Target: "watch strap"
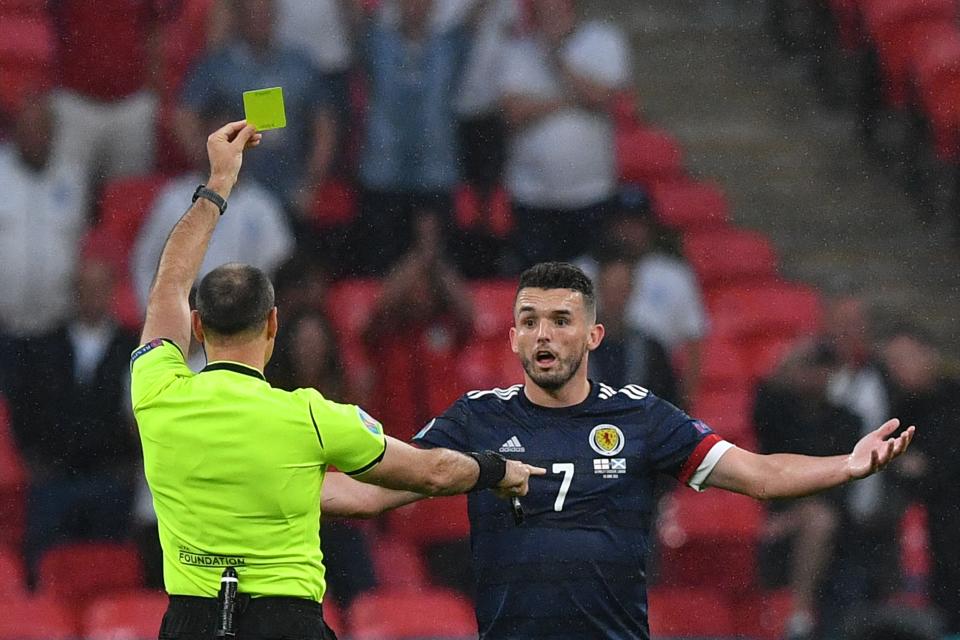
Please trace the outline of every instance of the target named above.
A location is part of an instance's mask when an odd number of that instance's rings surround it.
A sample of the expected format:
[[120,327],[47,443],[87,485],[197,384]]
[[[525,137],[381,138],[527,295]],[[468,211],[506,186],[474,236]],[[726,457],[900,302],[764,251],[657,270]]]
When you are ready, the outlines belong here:
[[221,195],[208,188],[204,184],[200,184],[195,191],[192,198],[192,202],[196,202],[197,198],[203,198],[208,200],[216,205],[220,211],[220,215],[223,215],[227,208],[227,202]]

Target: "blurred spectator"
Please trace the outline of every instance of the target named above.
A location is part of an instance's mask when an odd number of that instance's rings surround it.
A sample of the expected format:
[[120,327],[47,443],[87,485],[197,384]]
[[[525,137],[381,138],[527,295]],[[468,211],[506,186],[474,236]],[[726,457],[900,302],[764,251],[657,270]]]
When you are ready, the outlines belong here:
[[57,67],[61,89],[56,96],[55,107],[60,123],[57,148],[64,160],[75,165],[90,186],[113,176],[149,173],[153,168],[155,147],[154,142],[158,100],[156,93],[161,53],[161,27],[179,12],[181,0],[58,0],[47,3],[58,33]]
[[20,340],[50,331],[62,321],[70,308],[70,284],[75,265],[81,236],[85,229],[86,193],[81,175],[74,165],[51,156],[52,144],[58,125],[51,108],[49,95],[28,96],[16,117],[11,142],[0,145],[0,254],[3,264],[0,274],[0,393],[4,392],[15,377],[15,365],[21,358]]
[[[256,180],[246,179],[235,187],[230,197],[227,211],[218,225],[211,241],[200,270],[199,279],[217,266],[230,262],[246,262],[264,270],[270,276],[293,251],[294,239],[281,204],[274,194],[264,188]],[[138,234],[131,256],[131,274],[141,307],[145,309],[146,303],[162,250],[171,231],[190,205],[194,191],[204,179],[207,168],[205,160],[198,163],[194,171],[173,179],[162,188]],[[209,112],[204,113],[204,130],[214,130],[226,120],[222,109],[211,103]]]
[[599,226],[616,189],[613,126],[607,110],[614,92],[628,84],[630,76],[629,49],[626,39],[615,26],[583,20],[575,0],[536,0],[532,3],[533,34],[508,46],[500,71],[502,103],[511,133],[505,180],[514,203],[515,247],[520,269],[545,260],[566,260],[582,254]]
[[[755,402],[754,417],[761,453],[793,453],[818,456],[835,455],[851,451],[859,439],[860,426],[858,417],[827,399],[827,386],[829,377],[838,364],[836,355],[828,346],[803,343],[788,355],[773,376],[760,384]],[[836,532],[841,520],[843,488],[799,500],[771,502],[764,532],[761,567],[775,586],[785,578],[793,593],[793,609],[786,626],[785,637],[790,640],[798,640],[814,637],[817,619],[819,589],[834,557]]]
[[333,114],[339,108],[331,104],[333,97],[320,72],[302,51],[284,46],[276,36],[276,0],[238,0],[224,4],[233,33],[224,46],[206,54],[191,71],[186,79],[175,123],[177,135],[187,154],[198,164],[205,160],[205,149],[194,146],[195,141],[206,139],[201,116],[214,105],[227,104],[233,119],[243,114],[242,92],[249,90],[280,86],[283,90],[287,127],[266,132],[258,150],[244,158],[244,170],[280,198],[285,205],[305,214],[312,202],[314,189],[330,172],[337,145],[336,119]]
[[[897,532],[906,502],[902,493],[896,489],[894,474],[877,474],[851,485],[847,494],[847,513],[850,521],[844,524],[851,535],[843,540],[841,557],[843,583],[840,596],[853,601],[883,602],[898,590],[901,582],[897,541]],[[826,316],[826,338],[839,356],[840,366],[831,377],[828,389],[830,399],[860,418],[861,435],[866,434],[891,416],[886,379],[875,353],[870,314],[866,301],[858,295],[845,293],[833,298],[829,303]],[[885,562],[877,562],[877,558],[884,558]]]
[[[327,398],[340,402],[347,401],[339,353],[327,319],[320,312],[307,310],[284,322],[284,329],[279,335],[275,353],[266,371],[267,378],[273,386],[290,391],[300,388],[316,388]],[[357,595],[376,586],[376,578],[368,543],[363,529],[347,521],[322,518],[321,525],[326,578],[331,593],[342,607],[347,607]]]
[[296,253],[279,267],[273,280],[275,289],[276,304],[285,316],[295,316],[305,311],[314,311],[320,313],[324,311],[325,298],[331,275],[323,264],[302,253]]
[[[658,246],[659,227],[653,217],[645,194],[638,186],[624,185],[620,189],[609,216],[601,225],[600,238],[592,252],[618,254],[634,262],[633,291],[625,309],[629,324],[661,344],[673,358],[682,354],[680,397],[686,405],[695,397],[699,385],[702,341],[709,327],[697,278],[688,265],[679,258],[666,252]],[[598,272],[596,258],[588,253],[576,262],[589,275],[594,278]]]
[[115,277],[107,263],[85,258],[79,265],[72,298],[75,303],[71,319],[48,334],[28,341],[21,375],[10,399],[13,429],[31,476],[24,553],[29,572],[33,573],[44,550],[56,543],[72,539],[116,539],[128,536],[136,470],[139,451],[128,402],[130,352],[137,346],[137,337],[118,327],[110,313]]
[[626,307],[633,290],[634,265],[632,261],[624,259],[609,259],[602,262],[596,281],[599,313],[599,320],[605,328],[605,335],[598,349],[593,352],[589,360],[591,378],[619,388],[629,384],[639,384],[664,399],[675,404],[679,402],[676,379],[669,357],[662,345],[628,323]]
[[915,328],[904,326],[896,329],[883,345],[882,356],[894,385],[894,415],[899,416],[904,426],[916,424],[922,434],[897,468],[901,474],[913,479],[918,495],[928,509],[928,527],[932,560],[932,600],[944,616],[947,633],[960,635],[960,549],[956,543],[960,528],[960,467],[956,463],[956,452],[960,450],[960,381],[946,374],[939,351],[932,340],[923,332]]
[[373,389],[363,391],[363,397],[373,398],[377,406],[374,412],[394,437],[407,440],[425,423],[439,413],[462,393],[457,375],[458,359],[472,331],[473,311],[471,295],[457,273],[444,257],[440,216],[430,211],[420,211],[415,219],[414,244],[385,281],[382,293],[363,332],[363,339],[372,363],[375,363]]
[[360,215],[357,225],[357,243],[363,257],[362,267],[376,275],[384,274],[410,246],[413,218],[418,209],[428,208],[443,216],[444,235],[448,235],[452,217],[452,192],[458,180],[456,124],[453,108],[453,98],[469,46],[469,21],[444,28],[431,23],[434,7],[433,0],[396,0],[395,13],[388,12],[379,18],[372,13],[362,17],[359,32],[360,51],[368,82],[368,101],[359,175],[362,190]]
[[489,2],[490,6],[483,14],[478,23],[474,39],[467,58],[454,104],[458,122],[462,173],[465,180],[482,192],[487,192],[499,183],[506,157],[506,132],[499,104],[499,79],[503,62],[503,54],[519,27],[521,9],[518,0],[476,0],[480,2]]

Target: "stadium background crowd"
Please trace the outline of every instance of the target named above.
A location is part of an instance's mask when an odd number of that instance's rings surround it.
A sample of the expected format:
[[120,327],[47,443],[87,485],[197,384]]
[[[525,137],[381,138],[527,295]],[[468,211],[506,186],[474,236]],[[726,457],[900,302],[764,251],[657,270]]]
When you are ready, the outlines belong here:
[[[0,639],[17,636],[17,619],[48,620],[47,637],[92,636],[130,612],[156,612],[160,548],[128,401],[128,361],[160,249],[205,171],[201,133],[242,114],[242,90],[283,86],[288,128],[269,132],[249,160],[200,274],[226,261],[250,261],[273,275],[284,329],[266,377],[281,388],[314,387],[334,400],[362,403],[394,436],[406,439],[466,390],[514,384],[521,374],[506,342],[517,273],[539,260],[572,260],[594,277],[607,338],[591,359],[591,376],[612,385],[642,384],[713,426],[724,438],[747,448],[823,455],[847,450],[863,431],[893,414],[921,428],[915,447],[894,469],[835,493],[765,507],[718,491],[700,497],[664,484],[651,592],[652,626],[660,636],[839,637],[884,608],[916,633],[960,633],[960,503],[951,454],[960,444],[955,426],[960,388],[930,336],[907,318],[876,327],[864,292],[847,287],[821,292],[780,278],[771,244],[760,234],[732,226],[722,190],[686,174],[676,142],[639,114],[629,42],[612,20],[591,20],[572,0],[101,0],[14,0],[0,12],[4,56],[19,55],[3,68],[0,231],[0,596],[11,605],[0,617]],[[323,531],[334,627],[348,638],[412,636],[458,637],[472,632],[464,501],[428,500],[371,522],[325,521]],[[884,148],[879,124],[864,134],[925,204],[935,199],[899,149]],[[805,40],[796,23],[776,23],[792,47]],[[194,344],[190,363],[201,369],[205,355]],[[868,126],[879,116],[863,107]]]

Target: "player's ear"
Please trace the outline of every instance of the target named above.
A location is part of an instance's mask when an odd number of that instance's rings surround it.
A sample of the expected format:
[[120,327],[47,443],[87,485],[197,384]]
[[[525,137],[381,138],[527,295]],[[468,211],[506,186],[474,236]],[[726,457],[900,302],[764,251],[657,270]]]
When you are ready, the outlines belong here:
[[592,351],[599,347],[605,334],[605,327],[601,324],[598,323],[591,325],[588,333],[587,344],[588,351]]
[[516,354],[519,353],[519,348],[517,344],[517,332],[515,327],[510,327],[509,334],[510,344],[512,352]]
[[195,309],[191,311],[191,325],[194,337],[198,343],[203,344],[204,342],[204,334],[199,312]]

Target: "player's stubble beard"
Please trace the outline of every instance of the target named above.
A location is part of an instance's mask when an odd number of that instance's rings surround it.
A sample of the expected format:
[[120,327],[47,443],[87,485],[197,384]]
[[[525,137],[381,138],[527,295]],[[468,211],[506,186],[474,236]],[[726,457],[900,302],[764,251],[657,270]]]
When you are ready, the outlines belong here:
[[561,388],[572,379],[582,365],[588,348],[584,344],[579,352],[565,358],[557,358],[558,366],[554,367],[552,371],[542,372],[537,370],[535,360],[526,355],[521,355],[521,363],[528,377],[538,386],[547,391],[555,391]]

